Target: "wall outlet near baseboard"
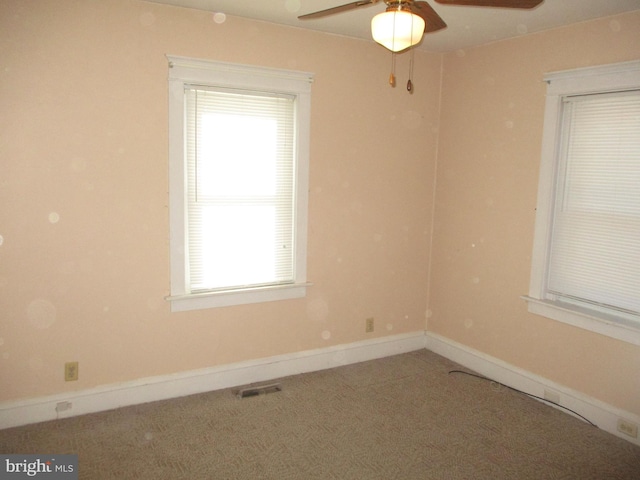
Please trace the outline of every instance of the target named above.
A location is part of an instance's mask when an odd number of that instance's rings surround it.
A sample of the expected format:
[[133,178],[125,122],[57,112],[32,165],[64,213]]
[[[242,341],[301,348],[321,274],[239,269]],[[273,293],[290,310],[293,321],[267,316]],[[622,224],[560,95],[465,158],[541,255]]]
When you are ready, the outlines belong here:
[[374,318],[372,317],[366,319],[366,323],[365,330],[366,333],[370,333],[374,331]]
[[78,379],[79,364],[76,360],[76,362],[69,362],[65,363],[64,370],[64,377],[65,381],[77,381]]
[[622,433],[629,436],[634,438],[638,438],[638,425],[632,422],[622,419],[618,419],[617,426],[617,430]]
[[70,410],[72,407],[72,402],[68,401],[61,401],[63,402],[58,402],[56,405],[55,411],[59,413],[60,412]]

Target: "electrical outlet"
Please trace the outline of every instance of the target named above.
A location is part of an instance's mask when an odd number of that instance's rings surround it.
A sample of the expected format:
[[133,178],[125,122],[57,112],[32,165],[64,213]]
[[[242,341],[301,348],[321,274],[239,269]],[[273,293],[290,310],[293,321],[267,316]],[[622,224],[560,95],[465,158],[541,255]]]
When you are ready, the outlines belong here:
[[374,331],[374,318],[372,317],[366,319],[366,323],[365,330],[366,333],[369,333]]
[[632,422],[622,419],[618,419],[617,428],[618,431],[624,434],[634,438],[638,438],[638,425]]
[[61,401],[63,402],[58,402],[56,405],[55,411],[59,413],[60,412],[70,410],[72,407],[72,402],[66,401]]
[[65,381],[77,381],[79,373],[79,364],[76,360],[76,362],[69,362],[65,363],[64,373],[64,377]]

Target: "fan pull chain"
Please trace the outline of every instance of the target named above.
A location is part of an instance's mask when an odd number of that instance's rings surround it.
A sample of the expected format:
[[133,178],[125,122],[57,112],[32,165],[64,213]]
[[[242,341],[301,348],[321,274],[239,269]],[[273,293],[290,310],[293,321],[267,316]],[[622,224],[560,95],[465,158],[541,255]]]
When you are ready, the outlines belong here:
[[413,21],[414,17],[412,15],[411,20],[412,24],[411,37],[410,55],[410,59],[409,78],[407,84],[407,90],[411,95],[413,92],[413,86],[412,82],[413,70],[414,57],[413,38]]
[[410,61],[409,78],[407,83],[407,87],[406,87],[408,92],[411,93],[413,92],[413,86],[411,78],[412,78],[413,74],[413,69],[414,51],[413,47],[411,47],[410,52]]
[[[393,22],[392,41],[392,60],[391,71],[389,79],[389,83],[392,88],[395,88],[396,83],[395,74],[395,63],[396,59],[395,54],[395,21]],[[395,12],[394,14],[394,20],[395,18]]]
[[392,88],[394,88],[396,84],[395,71],[395,60],[396,62],[395,52],[392,52],[392,57],[391,72],[389,78],[389,83]]

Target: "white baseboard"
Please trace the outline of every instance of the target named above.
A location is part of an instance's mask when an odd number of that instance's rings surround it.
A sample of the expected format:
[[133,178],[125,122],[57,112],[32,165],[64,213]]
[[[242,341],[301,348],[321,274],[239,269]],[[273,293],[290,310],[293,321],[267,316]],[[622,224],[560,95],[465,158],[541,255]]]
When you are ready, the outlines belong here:
[[248,361],[176,374],[142,379],[80,391],[0,404],[0,429],[109,410],[122,407],[267,381],[292,375],[342,366],[409,352],[426,348],[495,381],[533,395],[544,398],[545,390],[553,392],[559,396],[559,404],[578,413],[595,424],[601,429],[640,446],[640,439],[631,437],[618,431],[618,419],[640,426],[640,416],[617,408],[569,388],[431,332],[420,331],[312,350]]
[[587,419],[601,429],[616,436],[640,446],[640,438],[634,438],[618,431],[618,420],[622,420],[640,426],[640,416],[620,409],[525,370],[519,368],[432,332],[426,332],[426,348],[467,368],[482,375],[505,385],[538,397],[545,398],[545,391],[554,393],[558,395],[560,408],[552,403],[544,402],[566,413],[570,413],[562,407],[572,410]]
[[424,331],[384,337],[347,344],[248,361],[176,374],[142,379],[80,391],[0,404],[0,429],[103,411],[126,406],[179,397],[271,380],[297,374],[321,370],[404,353],[425,348]]

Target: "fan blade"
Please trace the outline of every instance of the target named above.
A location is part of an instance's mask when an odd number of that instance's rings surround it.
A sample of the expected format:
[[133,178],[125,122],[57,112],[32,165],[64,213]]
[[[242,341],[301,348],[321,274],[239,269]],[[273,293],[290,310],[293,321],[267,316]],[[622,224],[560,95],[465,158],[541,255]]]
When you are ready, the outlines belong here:
[[545,0],[434,0],[438,3],[446,5],[456,5],[469,6],[488,7],[512,8],[523,9],[531,9],[541,4]]
[[412,12],[424,19],[425,23],[425,34],[443,29],[447,27],[446,23],[444,21],[428,3],[423,1],[416,1],[409,5]]
[[362,1],[357,1],[343,5],[334,7],[320,11],[300,16],[297,18],[302,20],[320,18],[326,16],[336,14],[377,3],[380,0],[360,0]]

